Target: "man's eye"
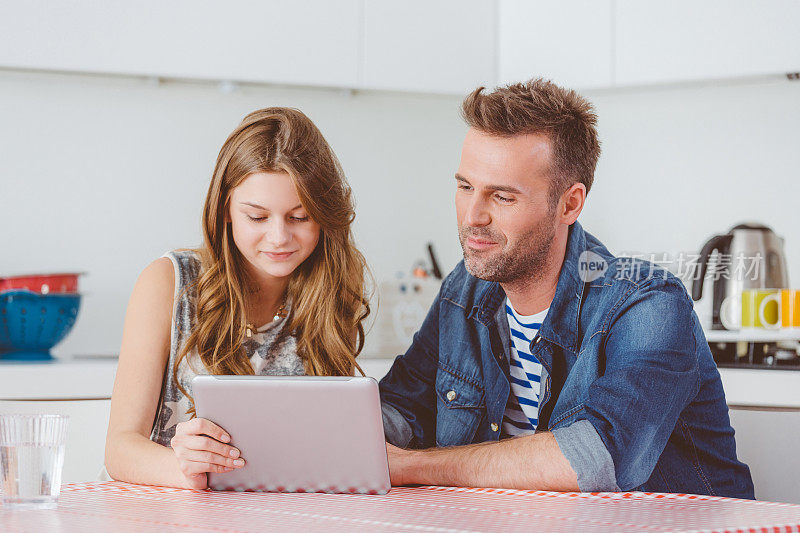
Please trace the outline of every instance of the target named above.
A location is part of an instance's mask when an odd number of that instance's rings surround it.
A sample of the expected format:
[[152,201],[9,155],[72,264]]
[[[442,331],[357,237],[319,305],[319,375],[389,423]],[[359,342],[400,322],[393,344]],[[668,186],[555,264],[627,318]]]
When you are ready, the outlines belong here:
[[260,222],[264,220],[266,220],[267,217],[253,217],[249,215],[247,215],[249,219],[256,222]]
[[496,194],[497,199],[504,203],[509,203],[513,202],[513,199],[504,197],[498,194],[497,196]]
[[471,190],[471,186],[467,185],[462,183],[463,184],[458,184],[457,188],[459,189],[466,190]]

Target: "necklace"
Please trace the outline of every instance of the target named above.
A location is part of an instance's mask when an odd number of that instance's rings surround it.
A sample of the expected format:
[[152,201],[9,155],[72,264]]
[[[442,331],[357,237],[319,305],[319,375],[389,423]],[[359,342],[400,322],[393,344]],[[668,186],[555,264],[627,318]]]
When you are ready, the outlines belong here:
[[[273,317],[272,322],[278,321],[286,316],[286,294],[284,294],[283,300],[281,304]],[[251,323],[246,323],[246,337],[251,338],[256,331],[256,326]]]

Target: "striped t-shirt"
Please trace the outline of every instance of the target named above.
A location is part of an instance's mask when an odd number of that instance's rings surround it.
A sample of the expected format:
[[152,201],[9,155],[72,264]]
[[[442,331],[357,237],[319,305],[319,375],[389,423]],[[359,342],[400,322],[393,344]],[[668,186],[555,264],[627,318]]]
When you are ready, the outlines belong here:
[[510,331],[510,346],[509,377],[511,390],[504,415],[502,427],[503,436],[513,436],[533,434],[538,425],[540,386],[542,367],[537,358],[531,354],[531,343],[536,336],[547,314],[549,308],[530,316],[521,315],[517,313],[506,298],[505,305]]

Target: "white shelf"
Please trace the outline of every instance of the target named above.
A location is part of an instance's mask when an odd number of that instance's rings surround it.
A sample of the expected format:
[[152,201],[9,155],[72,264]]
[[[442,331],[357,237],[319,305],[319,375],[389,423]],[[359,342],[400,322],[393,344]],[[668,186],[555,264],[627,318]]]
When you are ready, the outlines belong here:
[[[117,366],[117,359],[90,360],[84,359],[56,359],[49,362],[34,361],[30,362],[22,362],[0,361],[0,400],[65,400],[110,399]],[[379,380],[386,374],[393,363],[393,359],[385,359],[359,358],[358,362],[367,375]]]
[[37,361],[25,362],[0,361],[0,400],[64,400],[87,399],[110,399],[117,365],[117,359],[97,360],[56,359],[48,362]]
[[[117,360],[90,361],[80,360],[57,360],[49,363],[34,362],[30,363],[0,362],[0,400],[51,400],[110,399],[117,365]],[[728,405],[787,408],[800,408],[800,371],[720,368],[720,372]],[[386,374],[393,363],[392,359],[359,358],[359,363],[367,375],[379,380]]]
[[720,368],[719,371],[725,393],[727,405],[734,407],[758,407],[800,409],[800,371],[784,370],[777,370],[725,368]]
[[[786,409],[800,409],[800,371],[785,370],[739,369],[721,368],[719,370],[728,405],[738,407],[760,407]],[[364,359],[358,361],[367,375],[374,377],[378,380],[386,374],[393,363],[393,359]]]
[[708,342],[737,342],[741,341],[748,342],[766,342],[789,341],[795,341],[800,340],[800,329],[775,330],[759,329],[753,329],[749,330],[732,331],[724,330],[706,330],[705,335]]

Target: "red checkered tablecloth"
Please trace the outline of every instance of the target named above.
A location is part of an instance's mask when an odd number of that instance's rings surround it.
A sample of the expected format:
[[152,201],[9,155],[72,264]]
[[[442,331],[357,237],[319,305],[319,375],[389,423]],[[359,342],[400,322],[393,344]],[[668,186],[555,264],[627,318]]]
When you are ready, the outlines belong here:
[[800,505],[678,494],[626,493],[563,493],[512,490],[439,487],[412,487],[394,488],[384,496],[355,495],[217,492],[144,486],[118,482],[64,484],[57,510],[10,510],[0,507],[0,531],[7,533],[26,532],[128,532],[169,531],[192,532],[325,531],[418,531],[449,532],[483,531],[502,532],[512,531],[651,532],[705,531],[800,532]]

